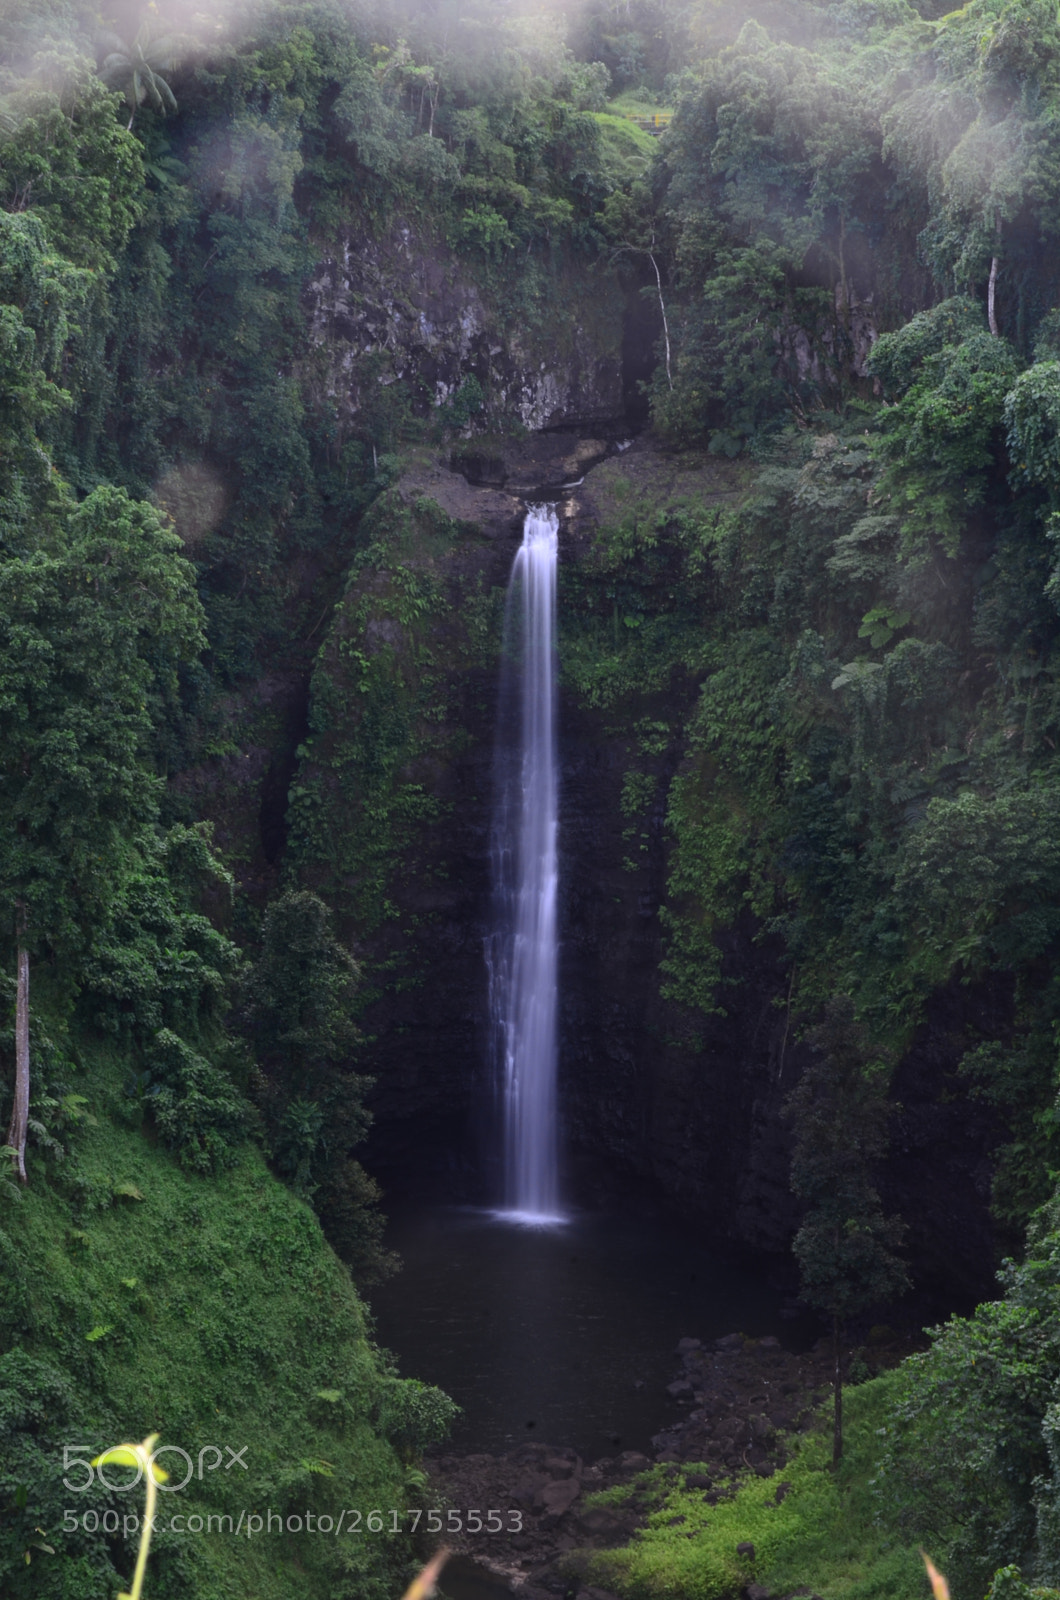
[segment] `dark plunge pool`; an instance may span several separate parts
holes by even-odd
[[[464,1408],[448,1444],[453,1451],[502,1453],[530,1439],[573,1447],[589,1461],[625,1449],[650,1450],[652,1435],[680,1412],[664,1391],[675,1374],[676,1341],[687,1334],[706,1340],[737,1330],[753,1335],[776,1334],[791,1348],[804,1348],[819,1331],[809,1319],[783,1320],[781,1291],[769,1286],[762,1264],[737,1264],[672,1218],[649,1211],[620,1216],[578,1212],[564,1226],[542,1230],[512,1225],[482,1211],[423,1205],[393,1212],[386,1241],[404,1257],[404,1271],[369,1293],[379,1342],[398,1356],[402,1373],[439,1385]]]

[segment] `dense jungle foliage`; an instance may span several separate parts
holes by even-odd
[[[767,0],[740,8],[659,0],[586,0],[584,6],[233,4],[209,15],[122,3],[105,17],[79,0],[5,0],[0,16],[0,859],[6,1120],[15,1058],[17,952],[30,963],[30,1186],[0,1183],[0,1589],[13,1596],[101,1595],[125,1579],[126,1551],[114,1537],[61,1531],[63,1444],[162,1430],[188,1450],[251,1436],[269,1465],[256,1490],[284,1508],[416,1496],[413,1452],[445,1427],[445,1397],[398,1379],[370,1344],[351,1283],[387,1270],[375,1188],[354,1154],[366,1131],[358,995],[388,980],[388,887],[435,811],[404,768],[429,742],[437,663],[428,635],[447,605],[425,567],[401,556],[409,531],[439,551],[455,530],[437,510],[394,511],[404,451],[519,422],[474,358],[448,387],[409,377],[390,336],[354,338],[341,406],[305,307],[306,281],[351,235],[379,242],[408,219],[505,323],[546,326],[556,284],[583,280],[598,303],[643,302],[659,320],[649,418],[661,447],[733,465],[742,493],[723,507],[657,496],[614,461],[609,516],[586,563],[564,576],[566,684],[636,735],[622,803],[631,831],[658,799],[655,755],[673,753],[664,982],[694,1041],[697,1019],[737,1001],[724,933],[749,921],[787,952],[778,1000],[817,1052],[791,1110],[804,1223],[796,1241],[807,1297],[837,1319],[884,1299],[903,1283],[900,1219],[885,1215],[876,1187],[892,1068],[938,997],[989,981],[1000,1000],[968,1037],[951,1092],[982,1100],[998,1121],[992,1204],[1014,1247],[997,1300],[937,1331],[930,1349],[856,1399],[843,1479],[807,1454],[785,1506],[768,1509],[754,1484],[733,1504],[779,1576],[826,1594],[908,1592],[908,1551],[927,1540],[964,1599],[1060,1579],[1057,1227],[1060,882],[1057,642],[1060,599],[1060,23],[1048,0],[976,0],[949,14],[902,0]],[[160,1540],[159,1595],[288,1595],[393,1594],[407,1553],[389,1545],[276,1547]],[[281,816],[261,862],[232,818],[240,764],[288,740],[268,772]],[[672,1517],[692,1512],[662,1499],[654,1537],[605,1575],[631,1595],[674,1593]],[[363,651],[369,590],[416,642],[416,670],[395,694],[386,654]],[[723,1595],[748,1578],[710,1541],[680,1545],[681,1592]],[[306,726],[289,738],[267,694],[277,660],[309,672],[324,637]],[[490,597],[466,597],[467,652],[487,658],[498,620]],[[335,837],[329,797],[340,779],[361,807],[362,832]],[[338,660],[366,711],[348,728],[336,714]],[[674,117],[657,142],[629,118],[664,105]]]

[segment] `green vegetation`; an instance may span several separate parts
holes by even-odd
[[[11,1173],[2,1177],[0,1580],[4,1593],[77,1598],[124,1582],[125,1550],[98,1530],[61,1531],[63,1445],[160,1434],[192,1452],[239,1433],[259,1455],[253,1493],[278,1510],[405,1502],[415,1451],[447,1423],[445,1397],[397,1378],[371,1345],[353,1285],[387,1270],[376,1189],[356,1158],[366,1130],[365,1015],[430,972],[432,910],[411,911],[401,885],[442,881],[432,835],[453,801],[443,776],[467,745],[497,656],[499,590],[465,554],[483,534],[430,498],[438,452],[475,448],[558,415],[550,390],[617,365],[623,339],[655,346],[647,395],[658,451],[613,458],[593,474],[597,528],[562,573],[564,687],[628,746],[615,789],[631,886],[645,870],[647,817],[666,809],[661,989],[671,1034],[693,1062],[704,1018],[742,1004],[731,934],[771,939],[785,1042],[816,1051],[789,1099],[804,1293],[839,1325],[902,1287],[901,1224],[881,1203],[893,1072],[935,1004],[959,1016],[948,1095],[976,1100],[994,1122],[993,1213],[1013,1243],[1031,1222],[1027,1258],[1005,1268],[1002,1299],[948,1325],[900,1372],[851,1393],[842,1465],[828,1473],[821,1440],[800,1443],[782,1502],[763,1480],[714,1510],[662,1477],[651,1527],[598,1571],[628,1595],[727,1596],[749,1579],[837,1596],[911,1593],[920,1539],[950,1573],[958,1600],[1026,1600],[1025,1580],[1060,1583],[1056,1500],[1058,1059],[1060,456],[1060,30],[1046,0],[975,0],[946,16],[902,0],[752,0],[743,10],[656,0],[586,0],[566,22],[557,7],[237,2],[214,27],[122,6],[106,33],[83,0],[12,0],[0,19],[0,1042]],[[163,1532],[152,1560],[160,1596],[392,1595],[408,1555],[395,1544],[187,1540]],[[237,1507],[234,1477],[188,1487],[219,1515]],[[963,1003],[987,979],[1006,997],[989,1017]],[[630,119],[673,110],[659,139]],[[423,308],[456,308],[440,334]]]
[[[665,698],[677,774],[669,789],[668,993],[696,1013],[738,1003],[722,961],[723,932],[748,910],[787,945],[790,970],[777,1002],[813,1020],[836,992],[850,997],[877,1050],[897,1060],[933,995],[993,970],[1014,974],[1015,1006],[1006,1040],[968,1037],[965,1081],[1009,1118],[1013,1142],[996,1167],[997,1212],[1018,1225],[1051,1190],[1056,1010],[1051,972],[1057,881],[1049,820],[1055,782],[1053,544],[1056,434],[1053,252],[1026,241],[1047,235],[1044,109],[1055,100],[1048,8],[966,8],[935,25],[898,6],[892,15],[829,8],[747,22],[737,38],[686,75],[650,181],[606,202],[618,236],[665,259],[673,378],[656,369],[654,419],[676,441],[709,449],[690,496],[673,484],[626,483],[617,463],[593,557],[569,581],[567,675],[587,699],[631,727]],[[743,501],[725,503],[723,476],[710,483],[709,456],[746,460]]]
[[[260,1097],[275,1168],[295,1192],[313,1201],[333,1247],[363,1285],[386,1273],[396,1264],[381,1246],[382,1218],[376,1208],[380,1190],[349,1152],[363,1140],[369,1122],[362,1103],[368,1081],[350,1067],[361,1039],[353,1021],[359,972],[349,952],[334,936],[327,906],[308,891],[291,891],[272,902],[264,917],[261,955],[245,984],[249,1033],[264,1071],[265,1087]]]
[[[388,989],[394,992],[420,980],[430,949],[430,928],[400,907],[399,886],[412,875],[425,884],[441,876],[445,865],[431,859],[431,824],[450,808],[436,792],[437,774],[467,747],[469,736],[459,714],[495,651],[498,594],[485,592],[459,561],[461,536],[477,537],[423,495],[408,504],[392,489],[379,498],[361,523],[366,542],[351,564],[348,585],[317,659],[312,682],[309,736],[299,753],[301,764],[290,796],[290,862],[301,878],[334,905],[342,926],[368,945],[358,1010]]]
[[[845,1458],[837,1471],[832,1468],[830,1442],[823,1432],[799,1439],[780,1478],[746,1478],[731,1498],[710,1506],[701,1490],[688,1488],[682,1477],[659,1467],[638,1478],[633,1490],[652,1506],[645,1528],[629,1546],[618,1552],[601,1552],[593,1558],[589,1578],[635,1600],[680,1595],[683,1600],[721,1600],[753,1582],[785,1594],[808,1583],[827,1600],[862,1600],[885,1595],[921,1593],[924,1572],[914,1543],[898,1539],[880,1522],[874,1477],[881,1436],[892,1410],[896,1375],[892,1373],[858,1386],[848,1397]],[[753,1558],[736,1550],[745,1543],[753,1546]],[[628,1491],[612,1491],[608,1495],[618,1502]]]
[[[1055,938],[1056,864],[1050,821],[1055,778],[1052,680],[1057,616],[1044,592],[1051,572],[1050,509],[1034,491],[1015,491],[995,465],[1003,445],[1002,395],[990,388],[990,461],[974,471],[961,440],[953,480],[966,507],[959,549],[946,553],[945,487],[934,463],[922,464],[916,432],[897,454],[906,424],[899,405],[826,418],[828,431],[787,428],[763,443],[742,503],[726,501],[727,480],[704,459],[689,462],[687,498],[677,483],[630,482],[615,462],[604,525],[590,560],[566,577],[567,676],[588,701],[628,728],[661,712],[679,767],[668,794],[669,894],[662,913],[671,937],[663,969],[670,996],[694,1012],[736,1005],[718,936],[749,908],[764,928],[785,938],[790,962],[777,998],[812,1019],[836,992],[849,995],[880,1049],[895,1059],[906,1047],[931,995],[983,973],[1005,969],[1017,979],[1013,1033],[1004,1041],[969,1035],[964,1070],[973,1093],[989,1098],[1012,1119],[1013,1147],[997,1168],[998,1213],[1019,1223],[1048,1195],[1055,1070],[1055,998],[1048,957]],[[940,508],[926,543],[913,483]],[[919,323],[880,342],[879,367],[905,336],[920,338]],[[943,429],[925,420],[914,425],[939,450]]]
[[[848,1392],[843,1460],[835,1465],[824,1428],[790,1440],[791,1457],[779,1478],[748,1478],[715,1507],[671,1468],[659,1467],[596,1500],[617,1504],[633,1493],[652,1507],[646,1527],[627,1548],[593,1556],[589,1577],[634,1600],[679,1594],[687,1600],[716,1600],[753,1581],[783,1594],[807,1584],[828,1600],[919,1592],[918,1546],[928,1547],[958,1595],[1023,1593],[1017,1562],[1053,1593],[1060,1573],[1055,1396],[1060,1374],[1057,1206],[1055,1200],[1034,1220],[1023,1265],[1008,1264],[1001,1276],[1004,1297],[932,1331],[931,1348]],[[736,1552],[739,1544],[753,1545],[753,1557]]]
[[[810,1208],[796,1240],[806,1295],[839,1319],[900,1284],[900,1220],[883,1215],[873,1177],[884,1169],[890,1076],[933,1002],[1001,973],[1013,986],[1000,1034],[966,1016],[955,1091],[990,1105],[998,1121],[992,1203],[1012,1237],[1054,1189],[1057,1087],[1055,784],[1056,293],[1054,235],[1055,20],[1049,7],[973,5],[934,23],[905,8],[764,8],[677,85],[675,117],[646,184],[608,202],[618,236],[664,259],[672,364],[654,375],[654,423],[685,455],[684,482],[614,462],[599,500],[604,518],[591,557],[565,578],[568,683],[628,736],[629,766],[616,801],[631,818],[651,804],[658,761],[636,730],[654,725],[676,773],[667,790],[669,891],[661,914],[670,937],[662,974],[689,1051],[697,1049],[696,1015],[740,1008],[741,973],[726,964],[726,935],[748,920],[787,948],[773,1003],[787,1011],[789,1035],[820,1047],[790,1103],[797,1146],[792,1181]],[[798,1488],[777,1507],[769,1485],[751,1483],[714,1512],[692,1494],[669,1494],[644,1538],[593,1568],[596,1580],[631,1596],[730,1594],[751,1578],[781,1593],[806,1583],[820,1594],[912,1592],[923,1540],[964,1600],[986,1591],[995,1570],[1016,1562],[1039,1583],[1054,1584],[1049,1404],[1056,1380],[1048,1220],[1036,1221],[1026,1264],[1005,1269],[1006,1299],[946,1328],[901,1377],[852,1394],[844,1466],[825,1475],[823,1440],[802,1450],[788,1473]],[[721,462],[745,462],[739,499]],[[757,1546],[753,1571],[734,1558],[741,1541]]]
[[[857,1025],[849,997],[832,1000],[821,1023],[808,1036],[815,1053],[787,1103],[795,1134],[791,1170],[792,1190],[807,1208],[792,1247],[801,1269],[803,1299],[827,1315],[832,1323],[834,1363],[833,1465],[843,1454],[843,1372],[840,1334],[849,1318],[899,1297],[910,1285],[905,1265],[897,1254],[905,1229],[897,1217],[885,1217],[871,1175],[887,1147],[886,1062],[872,1059],[873,1051],[865,1029]]]
[[[79,1445],[82,1462],[134,1432],[154,1430],[204,1468],[179,1494],[163,1493],[152,1556],[150,1595],[287,1596],[296,1582],[302,1595],[394,1598],[409,1556],[399,1539],[335,1538],[244,1536],[172,1531],[169,1518],[260,1513],[335,1515],[343,1506],[405,1505],[416,1490],[405,1465],[413,1451],[444,1429],[452,1408],[439,1393],[394,1377],[367,1337],[364,1314],[347,1273],[325,1244],[311,1210],[272,1178],[252,1144],[234,1148],[222,1182],[181,1168],[161,1147],[133,1131],[143,1113],[130,1095],[122,1053],[75,1038],[63,1070],[67,1116],[32,1163],[32,1185],[4,1206],[0,1308],[0,1422],[4,1436],[0,1584],[13,1599],[112,1594],[130,1578],[137,1540],[108,1537],[103,1513],[127,1513],[130,1499],[121,1492],[67,1490],[88,1481],[85,1471],[64,1464],[64,1447]],[[225,1449],[247,1445],[246,1469],[224,1470]],[[179,1454],[159,1458],[177,1484],[188,1470]]]
[[[600,132],[600,158],[604,171],[620,184],[626,184],[644,176],[656,154],[654,136],[621,113],[609,113],[595,113],[595,120]]]

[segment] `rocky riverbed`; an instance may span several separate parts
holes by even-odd
[[[786,1492],[782,1475],[792,1435],[809,1428],[831,1397],[832,1351],[827,1339],[800,1355],[785,1349],[775,1337],[753,1339],[735,1332],[706,1345],[692,1337],[681,1339],[676,1351],[677,1367],[667,1395],[688,1408],[686,1415],[653,1438],[653,1457],[632,1450],[587,1463],[572,1450],[543,1443],[528,1443],[506,1454],[440,1455],[425,1464],[432,1481],[427,1503],[454,1511],[446,1543],[501,1583],[489,1596],[511,1593],[521,1600],[611,1600],[604,1592],[579,1582],[576,1551],[626,1544],[648,1509],[636,1496],[636,1477],[656,1463],[713,1503],[730,1493],[737,1476],[748,1471],[777,1479],[778,1497]],[[893,1363],[906,1350],[882,1330],[857,1357],[863,1374]],[[594,1493],[618,1484],[628,1484],[634,1492],[624,1508],[591,1506]],[[466,1531],[476,1508],[485,1525],[490,1508],[501,1513],[503,1532]]]

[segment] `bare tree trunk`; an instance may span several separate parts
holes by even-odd
[[[994,337],[998,337],[998,327],[996,317],[995,304],[996,284],[998,269],[998,258],[995,254],[991,261],[988,285],[988,300],[987,305],[989,330]]]
[[[16,1059],[14,1104],[6,1143],[15,1153],[15,1167],[18,1178],[22,1183],[26,1183],[25,1151],[28,1127],[30,1078],[29,1035],[29,964],[28,951],[24,942],[24,926],[20,915],[17,952],[17,980],[15,1046]]]
[[[651,250],[647,251],[657,278],[657,291],[663,327],[666,357],[666,370],[669,389],[673,390],[671,367],[671,350],[666,311],[661,284],[661,276],[654,252]]]
[[[666,370],[669,389],[673,390],[671,363],[671,347],[666,309],[662,289],[660,272],[654,251],[654,232],[651,247],[647,247],[630,244],[624,244],[617,247],[613,254],[613,258],[624,253],[647,255],[655,272],[657,287],[657,294],[663,327],[666,359]]]
[[[842,1457],[843,1444],[842,1429],[842,1364],[839,1319],[836,1315],[833,1320],[834,1384],[833,1468],[837,1467]]]
[[[781,1047],[776,1081],[779,1083],[782,1076],[785,1059],[787,1042],[789,1034],[791,1017],[791,1004],[794,981],[797,969],[797,963],[793,963],[789,981],[789,986],[786,1004],[786,1016],[784,1032]]]

